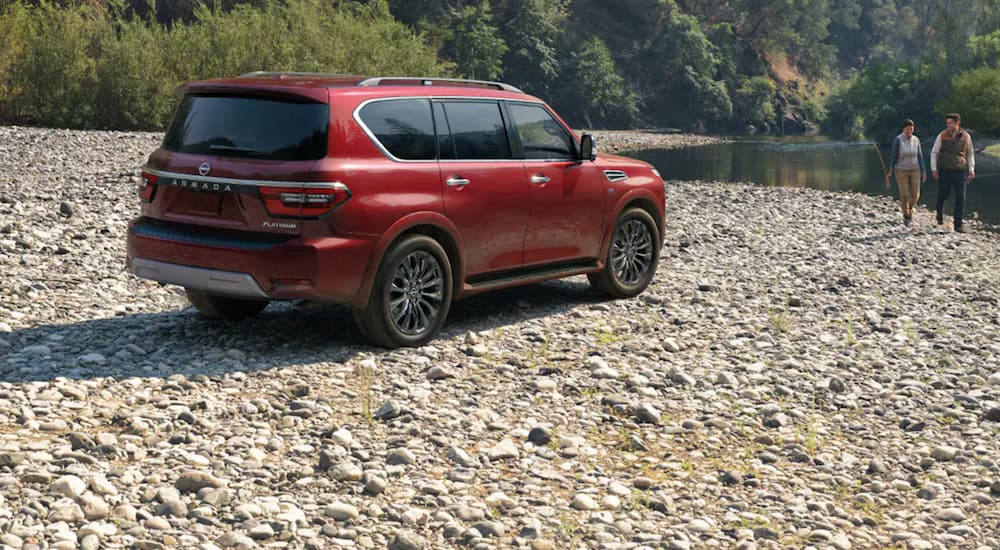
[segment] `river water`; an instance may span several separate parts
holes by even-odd
[[[804,187],[826,190],[847,190],[876,195],[899,195],[894,182],[891,190],[886,190],[881,161],[873,143],[839,142],[820,137],[797,137],[793,138],[758,138],[738,139],[730,142],[670,150],[649,150],[627,154],[651,163],[659,170],[665,179],[740,182],[747,182],[765,186]],[[967,202],[967,215],[995,226],[1000,225],[1000,170],[979,166],[979,175],[969,188]],[[920,204],[935,208],[938,185],[936,181],[929,177],[921,189]],[[891,150],[884,146],[881,150],[887,164]],[[923,145],[929,163],[930,143]],[[951,213],[950,201],[944,211]]]

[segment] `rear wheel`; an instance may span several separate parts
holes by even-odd
[[[626,298],[638,295],[649,285],[655,273],[660,251],[660,238],[657,225],[652,217],[645,210],[634,208],[625,211],[619,216],[614,228],[605,267],[602,271],[588,275],[589,280],[595,289],[614,298]]]
[[[214,319],[223,319],[231,321],[235,321],[254,316],[266,308],[269,302],[265,300],[243,299],[217,295],[190,288],[184,288],[190,302],[203,316]]]
[[[392,246],[384,257],[377,273],[368,306],[354,313],[355,320],[363,335],[374,344],[388,348],[422,345],[431,339],[442,327],[449,311],[453,292],[452,272],[446,252],[434,239],[423,235],[414,235],[405,238]]]

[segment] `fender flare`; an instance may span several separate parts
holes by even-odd
[[[351,303],[352,309],[361,309],[367,305],[374,285],[374,280],[383,258],[387,250],[401,236],[417,227],[428,226],[444,233],[451,239],[454,250],[448,250],[450,243],[441,243],[448,253],[453,267],[453,294],[461,285],[460,281],[464,281],[465,262],[463,242],[456,226],[445,216],[438,212],[423,211],[410,214],[398,220],[381,234],[374,244],[371,257],[365,272],[360,288]]]
[[[646,188],[634,188],[623,194],[616,202],[605,221],[605,232],[603,237],[599,260],[601,264],[605,263],[608,254],[615,223],[623,211],[636,201],[643,201],[651,204],[658,214],[653,216],[658,225],[659,239],[662,247],[665,229],[665,213],[662,199]]]

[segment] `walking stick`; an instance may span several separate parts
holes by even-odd
[[[884,160],[883,156],[877,143],[873,142],[872,144],[876,151],[882,167],[883,176],[886,180],[886,188],[888,189],[890,188],[890,184],[888,180],[888,171],[886,166]]]

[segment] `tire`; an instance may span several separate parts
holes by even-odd
[[[386,348],[410,347],[419,346],[431,340],[444,324],[450,307],[453,294],[453,277],[448,256],[439,243],[430,237],[422,235],[413,235],[396,242],[386,253],[377,271],[368,306],[354,312],[354,318],[363,336],[373,344]]]
[[[637,295],[647,288],[655,275],[660,253],[661,243],[658,227],[652,216],[642,209],[632,208],[621,213],[616,221],[612,234],[604,270],[587,275],[591,285],[600,292],[613,298],[629,298]]]
[[[245,299],[216,295],[193,289],[185,288],[187,296],[192,305],[205,317],[212,319],[222,319],[230,321],[236,321],[255,316],[266,308],[269,302],[265,300]]]

